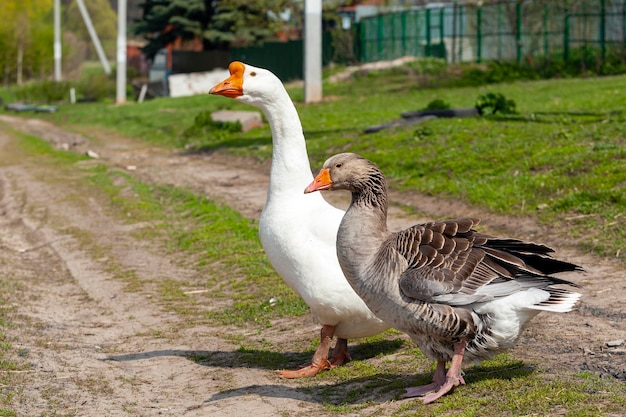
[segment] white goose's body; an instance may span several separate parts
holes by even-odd
[[[322,331],[322,345],[313,360],[313,366],[319,368],[326,365],[314,363],[324,359],[322,351],[328,354],[328,347],[324,339],[335,334],[343,344],[347,338],[365,337],[377,334],[390,327],[372,313],[347,282],[338,263],[336,251],[337,230],[345,212],[330,205],[321,194],[303,195],[302,187],[313,180],[303,132],[297,111],[283,85],[277,77],[269,71],[236,62],[230,65],[231,77],[213,88],[210,93],[232,97],[261,109],[269,122],[272,133],[273,147],[270,181],[265,205],[261,214],[259,224],[259,235],[264,249],[272,265],[290,288],[300,295],[311,309],[313,315],[324,327]],[[312,376],[315,372],[297,372],[283,371],[282,376],[290,377]]]
[[[461,371],[463,361],[487,359],[513,346],[530,320],[541,311],[566,312],[571,310],[580,297],[580,293],[557,287],[559,284],[573,286],[577,284],[554,277],[555,273],[580,270],[579,266],[550,257],[551,249],[543,245],[507,238],[493,237],[472,229],[479,222],[475,218],[420,224],[392,234],[387,228],[387,185],[382,172],[371,162],[355,154],[345,153],[329,158],[320,172],[305,192],[324,190],[349,190],[352,194],[352,201],[339,227],[337,245],[338,258],[347,279],[357,293],[380,318],[411,337],[427,357],[437,361],[434,382],[428,386],[408,388],[406,396],[424,396],[424,403],[432,402],[464,382]],[[452,363],[446,374],[446,362]]]

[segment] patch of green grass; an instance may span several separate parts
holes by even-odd
[[[369,416],[385,408],[383,415],[403,417],[444,416],[462,416],[473,417],[489,415],[507,416],[530,415],[599,416],[619,414],[624,403],[623,390],[619,383],[585,374],[546,374],[539,368],[528,365],[505,354],[473,367],[467,367],[464,378],[467,384],[458,387],[450,394],[429,405],[423,405],[419,398],[399,400],[406,387],[430,383],[434,369],[425,373],[412,374],[412,369],[424,369],[421,355],[409,349],[404,349],[391,360],[380,362],[374,367],[360,364],[356,367],[354,375],[340,378],[333,384],[309,384],[302,389],[324,401],[326,410],[338,414],[354,414],[366,409]]]
[[[197,259],[198,264],[211,278],[209,282],[213,296],[222,292],[235,295],[231,306],[221,310],[213,310],[206,313],[209,318],[230,324],[258,323],[267,327],[270,319],[303,314],[309,310],[306,304],[286,286],[271,267],[257,237],[258,230],[256,222],[245,219],[234,210],[226,206],[219,206],[207,199],[187,191],[170,187],[155,187],[157,199],[164,202],[172,219],[179,219],[180,224],[194,225],[194,227],[174,227],[171,232],[171,245],[190,254]]]
[[[0,279],[0,416],[17,416],[12,405],[16,400],[16,396],[22,388],[23,382],[22,374],[17,371],[26,369],[25,365],[21,364],[19,360],[20,353],[15,350],[9,338],[6,333],[6,329],[10,328],[14,325],[11,319],[11,313],[14,309],[10,307],[11,299],[12,295],[17,291],[16,285],[17,279],[11,276],[2,276]],[[0,262],[4,261],[0,257]]]
[[[99,164],[85,170],[88,174],[87,178],[90,183],[97,187],[99,191],[107,195],[112,209],[130,222],[152,221],[150,228],[162,227],[162,220],[160,215],[162,210],[162,205],[153,197],[154,189],[149,185],[136,180],[131,176],[124,172],[117,170],[111,169],[104,164]]]
[[[20,137],[19,146],[31,157],[48,156],[52,156],[54,161],[55,161],[59,164],[71,164],[79,161],[88,159],[88,157],[72,152],[65,152],[55,149],[51,143],[34,136],[20,133],[14,131],[14,133]]]
[[[184,135],[185,131],[195,125],[194,121],[197,115],[203,112],[232,108],[237,104],[234,100],[230,101],[221,100],[207,94],[190,97],[179,100],[174,100],[167,98],[159,98],[145,102],[140,105],[129,103],[123,106],[100,103],[85,103],[76,105],[66,104],[61,104],[57,113],[37,116],[66,125],[70,125],[109,128],[116,126],[115,130],[128,136],[140,138],[155,144],[164,144],[176,146],[183,146],[188,140]]]
[[[332,154],[344,151],[358,152],[378,163],[395,188],[466,201],[499,213],[533,216],[544,222],[569,229],[574,235],[585,236],[584,249],[603,255],[624,259],[626,251],[626,232],[618,226],[626,211],[626,139],[623,128],[626,118],[623,104],[626,100],[626,76],[595,78],[528,81],[472,87],[416,89],[411,87],[410,71],[395,71],[372,73],[349,82],[325,85],[325,94],[334,98],[315,105],[297,104],[303,125],[312,166],[316,169]],[[127,135],[169,146],[180,146],[184,141],[184,131],[192,126],[197,115],[223,108],[254,110],[250,107],[223,97],[200,95],[192,97],[154,100],[139,105],[109,106],[98,104],[72,107],[71,112],[62,110],[57,114],[40,116],[65,124],[97,125]],[[417,125],[385,130],[372,134],[363,134],[364,127],[397,119],[402,112],[421,109],[434,100],[444,101],[454,107],[473,107],[478,97],[490,92],[502,94],[516,103],[518,115],[475,118],[433,120]],[[267,127],[239,134],[219,135],[208,134],[197,139],[196,148],[209,150],[216,149],[265,161],[271,157],[271,134]],[[290,91],[295,100],[302,100],[302,89],[293,87]]]

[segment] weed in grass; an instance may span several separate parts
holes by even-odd
[[[204,141],[208,139],[213,143],[223,141],[229,139],[232,133],[242,132],[242,126],[239,121],[233,122],[226,122],[216,121],[212,119],[211,111],[202,111],[195,116],[193,125],[188,128],[184,131],[182,136],[183,140],[181,144],[188,149],[192,139],[196,141],[194,148],[202,148],[210,144]]]
[[[23,350],[15,350],[5,331],[14,327],[12,314],[14,309],[10,307],[19,288],[19,281],[15,276],[6,276],[0,277],[0,416],[17,416],[11,404],[18,400],[22,392],[25,381],[25,375],[19,371],[28,370],[28,364],[23,362],[27,359],[27,351]],[[5,262],[0,256],[0,264]]]
[[[189,298],[181,288],[182,283],[178,281],[172,280],[167,280],[159,282],[160,290],[161,295],[164,301],[176,301],[191,302]]]
[[[94,377],[73,377],[73,381],[80,389],[91,393],[95,395],[111,395],[114,391],[109,382],[103,379]]]

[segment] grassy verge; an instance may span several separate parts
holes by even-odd
[[[426,194],[464,200],[499,213],[534,216],[544,222],[566,228],[576,237],[580,237],[584,249],[606,256],[626,259],[626,231],[618,226],[626,214],[626,138],[623,127],[626,122],[626,76],[616,77],[520,82],[479,87],[424,89],[414,88],[409,77],[385,72],[342,83],[325,85],[326,101],[313,105],[297,104],[307,139],[310,158],[314,168],[318,168],[329,155],[346,150],[360,153],[376,162],[399,190],[418,190]],[[225,108],[247,110],[252,108],[225,98],[201,95],[193,97],[155,100],[145,103],[113,107],[100,104],[64,106],[58,114],[43,116],[57,123],[77,127],[95,125],[166,146],[191,146],[207,150],[216,149],[265,161],[271,157],[271,135],[268,128],[257,129],[244,134],[208,134],[190,138],[184,134],[199,113]],[[517,103],[518,115],[459,119],[444,119],[367,134],[363,133],[363,128],[397,119],[402,112],[421,109],[434,99],[441,99],[456,107],[472,107],[478,96],[487,92],[500,92]],[[302,100],[302,89],[294,88],[290,91],[294,100]]]
[[[127,173],[100,163],[80,163],[85,158],[74,153],[55,150],[45,141],[26,135],[20,135],[22,149],[38,159],[39,164],[46,163],[58,170],[60,181],[74,181],[73,192],[65,197],[77,203],[87,195],[106,201],[110,215],[118,217],[123,222],[145,225],[131,232],[137,240],[150,240],[164,247],[170,254],[185,253],[177,259],[182,259],[198,272],[193,279],[150,282],[140,280],[135,272],[125,269],[111,261],[107,262],[107,270],[127,284],[127,290],[143,291],[154,283],[159,289],[161,299],[166,308],[188,316],[191,321],[210,320],[214,322],[241,325],[245,323],[254,323],[267,327],[272,319],[308,313],[307,305],[289,289],[271,267],[258,240],[256,223],[246,219],[230,208],[188,191],[169,186],[147,184],[139,181]],[[65,231],[72,234],[91,248],[97,258],[107,251],[82,231],[64,225]],[[193,308],[193,302],[204,302],[201,296],[188,297],[185,292],[190,290],[203,291],[205,299],[222,300],[219,308],[206,310]]]

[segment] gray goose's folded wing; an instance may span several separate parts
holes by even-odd
[[[465,218],[450,221],[421,224],[394,234],[395,248],[407,261],[407,269],[400,275],[399,286],[405,296],[424,302],[458,306],[481,302],[491,301],[531,287],[543,288],[555,284],[572,284],[567,281],[552,277],[547,274],[578,269],[575,265],[553,259],[547,254],[553,250],[545,246],[512,239],[498,239],[476,231],[472,228],[480,222],[476,219]]]

